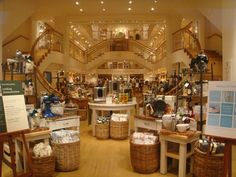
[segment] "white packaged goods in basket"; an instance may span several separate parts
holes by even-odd
[[[70,143],[79,141],[79,131],[71,130],[58,130],[60,131],[55,131],[51,133],[52,142],[55,143]]]
[[[127,121],[128,119],[128,115],[126,114],[119,114],[113,113],[111,117],[111,120],[118,122],[123,121]]]

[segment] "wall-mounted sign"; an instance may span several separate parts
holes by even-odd
[[[25,101],[22,89],[22,86],[20,81],[0,81],[0,133],[7,132],[7,133],[17,131],[28,129],[29,129],[29,127],[26,110]]]
[[[236,82],[222,81],[210,81],[209,84],[208,91],[209,95],[208,102],[207,116],[206,129],[206,134],[209,135],[235,139],[236,137]]]

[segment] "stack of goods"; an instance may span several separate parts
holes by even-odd
[[[117,114],[113,113],[111,117],[110,126],[110,137],[114,139],[126,139],[128,136],[129,126],[128,115],[126,114]]]
[[[222,143],[217,143],[212,141],[204,140],[199,140],[196,144],[196,146],[194,150],[194,155],[193,172],[193,176],[196,177],[210,177],[214,176],[215,177],[219,177],[223,176],[224,166],[224,144]]]
[[[160,149],[159,145],[158,138],[152,134],[148,133],[139,133],[135,132],[132,136],[130,142],[130,151],[131,163],[133,168],[136,172],[143,173],[152,173],[156,171],[158,169],[159,165],[159,160],[160,156],[159,149]]]
[[[50,145],[46,144],[41,142],[41,143],[35,145],[33,149],[32,160],[32,167],[33,173],[35,177],[41,177],[45,176],[49,177],[53,176],[55,169],[55,157],[52,150]]]
[[[56,131],[51,133],[52,143],[54,148],[56,160],[56,170],[61,171],[72,171],[78,169],[79,167],[80,148],[79,133],[78,131],[70,130],[59,130],[61,131]]]
[[[97,121],[95,127],[95,134],[98,139],[105,139],[109,138],[109,125],[110,117],[100,116],[97,119]]]

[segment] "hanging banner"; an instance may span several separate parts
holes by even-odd
[[[207,118],[206,125],[206,129],[205,133],[208,135],[216,136],[235,139],[236,137],[236,82],[224,81],[209,81],[208,90],[209,96],[208,101]]]
[[[28,129],[29,129],[29,127],[26,110],[25,101],[23,93],[22,86],[20,81],[0,81],[0,133],[8,132],[6,133],[13,132]]]

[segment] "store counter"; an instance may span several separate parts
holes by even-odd
[[[89,102],[89,107],[92,111],[92,132],[94,137],[95,135],[95,127],[98,115],[98,111],[126,111],[127,115],[128,113],[129,123],[129,135],[130,133],[130,120],[131,110],[135,108],[137,104],[136,101],[132,101],[134,102],[129,102],[125,104],[106,103],[101,103]]]

